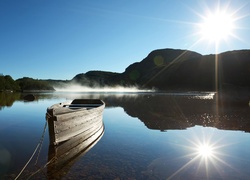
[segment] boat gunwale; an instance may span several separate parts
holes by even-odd
[[[95,103],[75,104],[71,104],[76,100],[82,100],[80,99],[75,99],[75,100],[58,103],[51,106],[47,108],[47,112],[48,116],[57,117],[55,116],[62,115],[70,113],[74,113],[84,111],[89,111],[93,109],[95,110],[106,107],[105,106],[105,104],[102,100],[98,99],[82,99],[87,102],[88,101],[95,101],[99,103]]]

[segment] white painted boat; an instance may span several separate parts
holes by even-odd
[[[47,109],[46,117],[48,121],[50,141],[50,143],[55,145],[72,138],[80,134],[84,138],[83,136],[89,137],[97,132],[103,125],[103,111],[105,107],[105,103],[101,100],[97,99],[76,99],[70,102],[66,102],[55,104]]]

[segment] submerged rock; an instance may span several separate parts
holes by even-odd
[[[35,96],[32,94],[28,94],[24,96],[24,100],[27,101],[34,101],[35,100]]]

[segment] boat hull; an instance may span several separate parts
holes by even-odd
[[[95,133],[99,129],[103,126],[103,112],[105,105],[103,101],[95,99],[96,100],[90,99],[79,99],[68,102],[56,104],[47,109],[46,117],[47,117],[49,129],[50,141],[51,144],[58,144],[80,134],[83,136],[88,137]]]

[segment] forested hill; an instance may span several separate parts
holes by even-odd
[[[10,75],[5,75],[5,76],[1,74],[0,77],[0,91],[19,91],[20,89],[19,85],[16,83]]]
[[[52,85],[46,81],[44,80],[39,80],[31,78],[25,77],[15,80],[9,75],[0,75],[0,92],[2,91],[6,92],[5,91],[9,92],[16,91],[54,91],[54,89]]]

